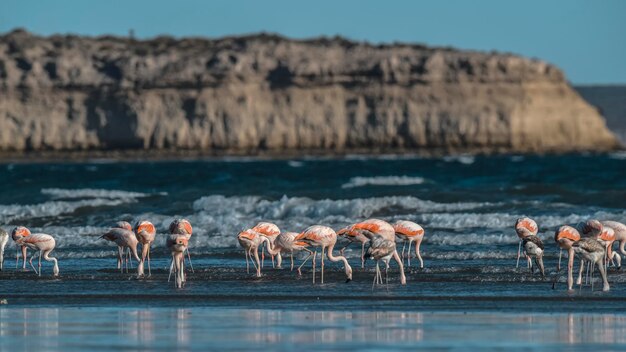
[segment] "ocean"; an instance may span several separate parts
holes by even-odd
[[[432,157],[384,155],[380,156],[308,157],[280,160],[232,158],[121,162],[108,160],[0,164],[0,223],[7,232],[19,224],[54,236],[58,244],[52,255],[59,259],[60,277],[52,278],[52,264],[44,261],[42,277],[15,268],[15,246],[9,241],[0,278],[0,327],[0,349],[37,348],[46,350],[141,349],[153,350],[256,349],[290,350],[413,349],[517,348],[539,350],[600,348],[604,350],[623,350],[626,342],[626,273],[614,267],[609,267],[610,292],[602,292],[598,274],[594,282],[567,293],[564,271],[557,272],[558,249],[553,239],[556,227],[596,218],[626,222],[626,153],[617,152],[609,154],[546,156],[521,155]],[[261,279],[246,272],[244,254],[236,239],[238,232],[264,220],[274,222],[284,231],[298,232],[318,223],[336,229],[368,218],[415,221],[426,229],[422,250],[425,267],[420,269],[415,258],[407,269],[407,286],[400,285],[394,262],[389,271],[389,284],[371,288],[375,265],[371,260],[361,270],[359,245],[345,251],[354,271],[354,281],[346,283],[341,264],[326,262],[325,284],[311,283],[311,266],[305,266],[301,278],[287,268],[274,270],[266,257]],[[120,219],[134,223],[141,219],[151,220],[159,231],[152,252],[152,277],[143,279],[116,270],[115,246],[98,238]],[[194,267],[183,290],[167,280],[169,255],[164,244],[169,222],[178,217],[188,218],[195,230],[189,244]],[[528,216],[537,221],[546,249],[546,279],[530,273],[524,265],[515,268],[518,240],[513,228],[517,217]]]

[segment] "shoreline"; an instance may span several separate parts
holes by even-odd
[[[218,150],[211,151],[201,150],[102,150],[76,151],[36,151],[14,152],[0,152],[0,163],[34,163],[57,162],[100,162],[110,160],[114,162],[122,161],[127,162],[160,161],[184,161],[211,160],[222,161],[226,159],[264,161],[268,160],[313,159],[320,159],[337,160],[355,158],[388,158],[392,159],[433,158],[469,156],[475,157],[490,156],[508,156],[512,155],[535,156],[599,155],[626,151],[625,147],[610,150],[598,151],[585,150],[573,151],[548,150],[541,152],[532,151],[500,150],[488,150],[484,148],[451,150],[445,149],[353,149],[338,151],[333,151],[313,149],[299,150],[260,150],[252,151]]]

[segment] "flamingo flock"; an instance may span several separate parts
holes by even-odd
[[[361,243],[360,263],[363,269],[368,258],[376,262],[372,288],[389,282],[388,270],[393,259],[396,263],[400,285],[406,285],[405,264],[411,266],[412,249],[421,269],[425,266],[419,249],[426,233],[421,225],[403,219],[392,224],[379,219],[368,219],[336,230],[324,225],[313,225],[300,232],[283,232],[277,225],[270,222],[261,222],[237,234],[237,240],[244,251],[247,272],[250,273],[250,261],[254,268],[256,277],[261,277],[265,252],[271,256],[273,268],[282,269],[283,256],[289,255],[291,272],[296,268],[298,276],[302,276],[302,268],[310,259],[313,285],[317,282],[319,253],[319,283],[324,284],[325,259],[331,262],[341,262],[347,283],[353,279],[353,269],[343,251],[352,243]],[[584,271],[593,291],[593,275],[597,267],[602,280],[602,291],[610,291],[606,268],[611,265],[621,268],[621,255],[626,255],[626,225],[615,221],[600,221],[592,219],[584,223],[560,226],[555,232],[554,240],[560,250],[555,284],[561,269],[562,250],[567,252],[567,289],[573,291],[574,283],[573,273],[576,255],[581,260],[576,285],[582,286]],[[139,220],[134,227],[126,221],[117,222],[99,238],[117,245],[117,269],[128,274],[134,259],[137,263],[137,278],[151,277],[151,247],[157,236],[156,226],[146,220]],[[53,263],[52,276],[59,276],[58,260],[50,254],[55,249],[56,241],[51,235],[42,233],[31,233],[27,227],[19,226],[11,230],[10,235],[16,246],[16,270],[19,266],[19,259],[22,258],[22,269],[26,271],[26,260],[37,275],[42,276],[42,259]],[[165,243],[171,254],[168,281],[174,276],[175,287],[182,288],[186,284],[185,265],[187,260],[193,273],[189,246],[193,228],[187,219],[176,219],[170,224]],[[521,256],[525,257],[529,271],[534,274],[536,268],[542,277],[546,276],[543,258],[545,251],[544,243],[539,236],[539,227],[533,219],[524,216],[516,221],[514,228],[519,240],[517,267]],[[0,228],[0,270],[4,269],[4,255],[9,239],[9,233]],[[296,267],[293,254],[306,253],[304,260]],[[613,251],[613,245],[619,242],[618,251]],[[346,243],[342,248],[337,247],[340,240]],[[144,274],[144,265],[147,261],[148,274]],[[38,268],[32,263],[38,255]],[[398,253],[398,243],[402,243],[402,251]],[[32,249],[33,253],[28,260],[28,249]]]
[[[567,283],[568,291],[573,290],[574,280],[573,281],[574,259],[577,254],[580,259],[579,273],[576,283],[582,290],[583,272],[587,272],[587,277],[585,281],[590,283],[593,291],[593,276],[596,266],[600,274],[603,284],[602,291],[610,291],[610,286],[607,276],[607,268],[609,264],[616,263],[617,268],[621,269],[621,258],[619,254],[612,251],[613,243],[620,242],[620,254],[626,242],[626,225],[613,221],[600,221],[593,218],[583,223],[574,226],[566,225],[560,226],[555,232],[554,239],[560,251],[557,267],[557,276],[561,268],[562,251],[566,250],[568,255],[567,274]],[[514,226],[520,241],[517,261],[519,265],[521,247],[524,249],[523,253],[527,260],[529,270],[534,274],[534,268],[532,264],[533,258],[542,276],[546,277],[542,258],[544,254],[544,244],[538,236],[538,227],[536,222],[529,218],[519,218]]]

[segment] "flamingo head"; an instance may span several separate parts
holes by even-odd
[[[175,234],[188,235],[188,236],[192,235],[192,227],[189,221],[185,219],[176,219],[169,225],[169,230],[171,234]]]
[[[538,231],[538,227],[536,222],[527,217],[517,219],[515,226],[515,229],[518,236],[521,239],[528,237],[528,236],[537,235]]]
[[[582,226],[583,234],[592,236],[593,237],[597,238],[602,234],[603,230],[603,225],[598,220],[592,219],[593,220],[589,220]]]
[[[156,232],[155,226],[150,222],[145,220],[141,221],[138,221],[135,227],[135,233],[138,234],[142,232],[142,231],[148,234],[155,234]]]
[[[14,228],[11,232],[12,239],[15,241],[18,241],[27,236],[31,235],[31,233],[29,229],[25,227],[21,226],[19,226]]]
[[[556,230],[555,235],[555,242],[563,249],[569,250],[572,246],[574,242],[580,240],[580,235],[578,231],[574,228],[570,226],[561,226]]]
[[[131,224],[125,221],[119,221],[115,224],[114,228],[118,228],[127,230],[131,231],[133,230]]]
[[[167,245],[172,251],[173,252],[184,252],[188,247],[188,240],[189,240],[186,236],[182,235],[171,235],[169,239],[168,240]]]

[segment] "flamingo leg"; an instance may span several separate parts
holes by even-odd
[[[257,265],[257,272],[256,276],[259,277],[261,277],[261,272],[262,264],[259,259],[258,251],[258,247],[256,248],[255,249],[254,254]]]
[[[261,261],[262,259],[260,266],[262,269],[264,265],[265,255],[265,243],[263,243],[262,246],[263,246],[261,252]]]
[[[387,290],[387,291],[389,290],[388,281],[388,271],[389,267],[388,263],[384,263],[386,264],[385,267],[385,282]]]
[[[175,262],[175,258],[174,254],[172,254],[172,258],[170,264],[168,279],[168,282],[170,282],[171,277],[172,273],[175,269],[175,265],[174,260]]]
[[[561,265],[561,259],[563,250],[561,249],[559,252],[559,258],[557,266],[557,272],[560,271]]]
[[[325,247],[322,246],[321,261],[321,284],[325,283],[324,282],[324,251]]]
[[[405,251],[406,241],[403,241],[403,245],[402,249],[401,256],[402,261],[404,261],[405,257]],[[410,244],[409,246],[409,252],[410,250]]]
[[[33,253],[30,258],[29,261],[29,263],[32,268],[35,272],[37,274],[38,274],[37,270],[32,263],[32,261],[35,255],[35,253]]]
[[[373,291],[377,282],[378,278],[378,263],[377,261],[376,269],[373,282],[372,287],[372,291]]]
[[[517,260],[516,267],[517,269],[519,266],[519,262],[521,254],[521,249],[522,241],[520,240],[518,248]]]
[[[424,267],[423,260],[421,256],[420,250],[421,244],[422,239],[418,239],[416,242],[415,249],[416,255],[420,263],[420,268],[422,268]]]
[[[148,264],[148,269],[149,273],[148,277],[151,277],[151,255],[150,257],[151,246],[152,245],[148,244],[148,252],[147,256]]]
[[[409,243],[409,251],[406,256],[407,256],[407,264],[410,268],[411,266],[411,245],[413,242],[413,240],[410,240]]]
[[[293,251],[293,249],[290,254],[291,264],[291,271],[293,271],[294,266]]]
[[[313,255],[312,263],[313,275],[313,284],[315,284],[315,279],[316,273],[315,269],[316,265],[316,257],[317,251],[315,251]]]
[[[38,275],[41,276],[41,272],[42,264],[41,265],[42,253],[43,253],[41,249],[39,252],[39,254],[38,267],[39,271]]]
[[[192,273],[194,273],[194,271],[190,255],[190,253],[188,249],[186,249],[187,255],[191,270]],[[184,254],[183,256],[183,261],[184,259]]]
[[[578,285],[582,285],[582,273],[584,269],[584,260],[581,259],[580,265],[579,274],[577,278],[576,283]]]
[[[19,264],[19,258],[20,248],[18,245],[16,248],[16,264],[15,268],[17,271]]]
[[[120,272],[123,273],[123,248],[118,246],[118,253],[117,257],[118,261],[118,269],[120,269]]]
[[[313,252],[305,248],[303,250],[307,251],[308,253],[308,255],[298,268],[297,267],[298,274],[299,276],[303,275],[301,273],[301,269],[309,259],[313,256]]]
[[[26,246],[22,246],[21,251],[22,249],[22,256],[23,262],[22,269],[25,270],[26,270],[27,251],[27,247]]]
[[[249,274],[249,267],[248,254],[248,250],[244,250],[244,252],[246,263],[247,274]]]
[[[610,287],[607,278],[606,270],[604,266],[605,265],[600,264],[599,263],[598,268],[602,277],[603,283],[603,291],[609,291]]]
[[[362,243],[361,260],[362,264],[361,268],[364,269],[365,257],[365,242],[362,242]]]

